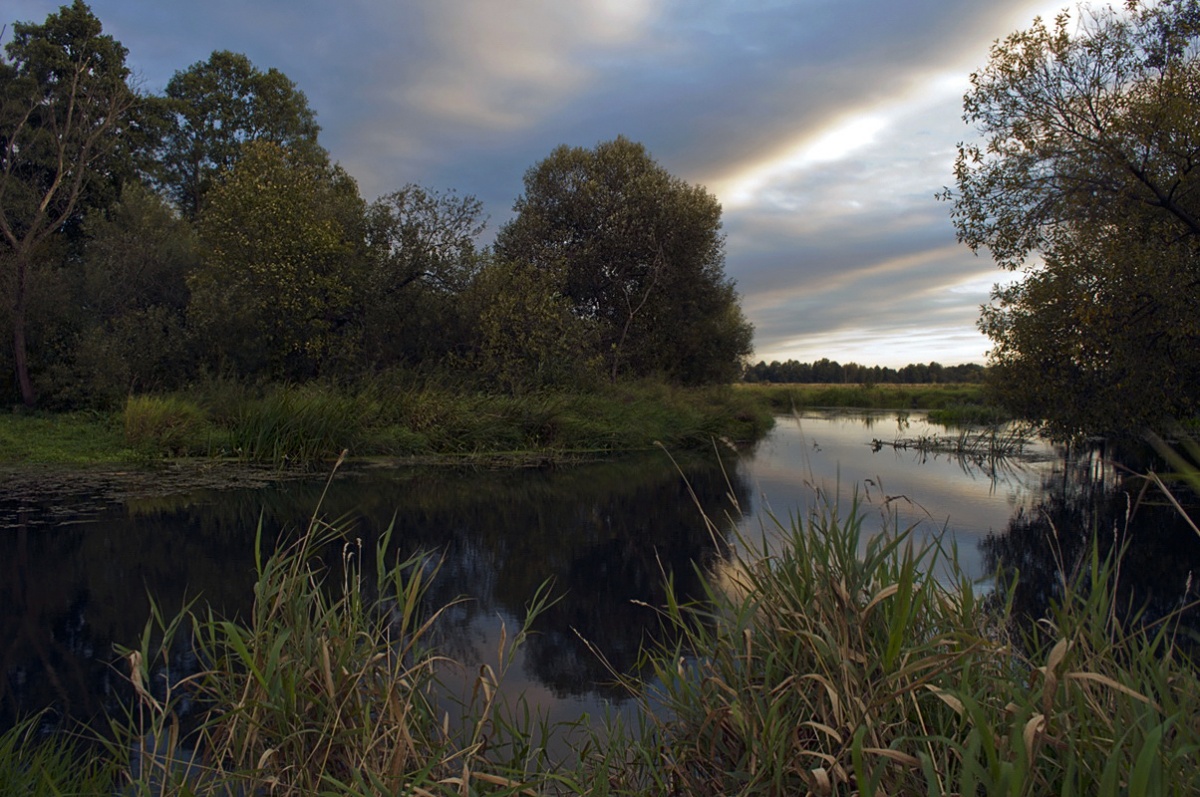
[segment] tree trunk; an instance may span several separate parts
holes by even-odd
[[[13,354],[16,378],[22,401],[26,407],[33,407],[36,399],[28,371],[25,331],[26,323],[26,283],[27,261],[18,253],[16,268],[15,292],[12,317],[13,333]]]

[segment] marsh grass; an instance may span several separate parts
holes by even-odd
[[[1194,663],[1178,645],[1179,612],[1156,623],[1143,623],[1114,604],[1120,556],[1102,557],[1095,545],[1086,566],[1063,578],[1053,612],[1029,631],[1015,628],[1002,590],[982,596],[959,566],[954,549],[937,540],[917,541],[914,528],[865,536],[857,503],[846,513],[827,501],[818,513],[765,529],[760,541],[739,540],[731,559],[717,568],[704,601],[667,604],[660,615],[677,643],[650,648],[644,663],[653,672],[652,687],[641,694],[645,726],[593,754],[591,764],[606,775],[604,788],[589,794],[890,795],[1196,794],[1200,787],[1195,757],[1200,751],[1200,688]],[[571,782],[576,791],[601,780],[594,774]]]
[[[60,797],[64,795],[98,795],[111,793],[118,773],[111,761],[93,755],[86,744],[63,743],[61,739],[45,736],[40,733],[41,717],[34,715],[19,722],[0,735],[0,797]]]
[[[988,406],[984,386],[971,383],[933,384],[791,384],[747,383],[736,386],[737,390],[742,391],[765,403],[776,413],[788,413],[800,408],[912,409],[931,410],[963,416],[976,411],[992,416],[997,410]]]
[[[230,424],[230,443],[239,458],[281,466],[326,467],[344,450],[354,449],[364,434],[374,412],[370,402],[359,396],[319,387],[280,387],[259,398],[246,401],[238,408]]]
[[[111,758],[121,763],[129,781],[126,793],[144,795],[271,794],[275,795],[433,793],[516,792],[523,788],[516,778],[539,752],[503,739],[534,739],[534,730],[498,716],[497,684],[525,636],[523,628],[502,644],[498,663],[480,668],[466,734],[453,734],[437,715],[433,698],[440,659],[433,645],[432,631],[442,608],[430,608],[424,598],[437,563],[422,555],[402,561],[389,561],[389,532],[368,552],[339,525],[314,517],[304,534],[267,554],[260,530],[256,558],[258,575],[252,608],[246,618],[225,618],[208,611],[187,611],[169,619],[155,611],[136,648],[123,651],[136,699],[127,716],[115,719],[106,740]],[[171,673],[172,651],[182,635],[201,664],[198,673]],[[541,593],[530,606],[531,620],[545,602]]]
[[[127,399],[122,415],[125,440],[129,447],[138,452],[148,455],[163,453],[171,455],[208,454],[208,432],[211,426],[206,412],[195,403],[178,396],[131,396]]]

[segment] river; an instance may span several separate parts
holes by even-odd
[[[1024,574],[1017,607],[1035,613],[1053,591],[1057,563],[1078,556],[1092,528],[1108,530],[1128,507],[1115,489],[1130,480],[1098,449],[1071,458],[1043,441],[1033,441],[1016,457],[993,459],[917,450],[904,442],[955,434],[914,413],[806,412],[779,419],[774,432],[752,449],[738,452],[717,441],[708,454],[675,457],[664,450],[594,465],[508,471],[347,467],[333,479],[292,480],[244,489],[208,489],[164,497],[99,502],[85,493],[48,505],[28,496],[0,496],[0,567],[4,573],[0,609],[0,724],[9,725],[17,715],[50,707],[50,718],[89,718],[117,709],[129,694],[112,647],[134,644],[148,617],[151,596],[168,613],[195,597],[231,615],[247,607],[254,578],[254,538],[260,522],[267,540],[297,532],[315,512],[346,527],[348,538],[371,546],[390,524],[397,556],[426,550],[443,562],[429,598],[432,606],[454,602],[437,632],[446,654],[468,665],[462,679],[479,663],[494,663],[502,627],[511,637],[537,587],[547,582],[558,600],[544,613],[505,679],[510,694],[522,693],[554,722],[621,709],[627,698],[606,667],[635,676],[639,647],[658,632],[654,607],[664,602],[663,573],[687,596],[703,593],[693,562],[707,565],[744,541],[757,539],[825,504],[858,505],[870,530],[915,526],[917,535],[938,535],[957,544],[961,566],[986,589],[998,564],[1018,565]],[[1180,599],[1200,552],[1196,536],[1158,502],[1145,502],[1156,531],[1140,536],[1130,574],[1160,613]]]

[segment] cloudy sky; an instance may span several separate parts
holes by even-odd
[[[356,177],[367,200],[411,183],[478,196],[490,217],[490,234],[509,217],[525,171],[559,144],[590,146],[621,134],[645,144],[657,161],[676,176],[708,187],[724,205],[728,273],[738,284],[746,314],[756,327],[755,359],[820,359],[898,366],[911,362],[983,362],[989,343],[974,329],[979,307],[1002,272],[956,243],[947,206],[933,197],[950,180],[956,142],[973,135],[960,118],[969,73],[985,64],[991,42],[1069,4],[1040,0],[361,0],[91,0],[91,9],[124,46],[145,90],[159,93],[173,73],[224,49],[245,53],[259,68],[280,68],[305,92],[322,126],[322,144]],[[41,21],[66,0],[5,0],[0,22]]]

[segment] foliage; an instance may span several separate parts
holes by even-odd
[[[511,393],[546,387],[586,387],[597,383],[601,364],[596,353],[596,324],[575,314],[568,299],[556,291],[557,281],[553,272],[518,263],[494,261],[482,270],[472,286],[469,301],[476,309],[475,344],[471,362],[476,370],[494,384]]]
[[[254,66],[245,55],[224,51],[214,51],[207,61],[196,63],[174,75],[166,86],[166,105],[171,121],[161,143],[160,167],[162,186],[189,219],[198,216],[205,197],[221,173],[232,168],[240,157],[243,144],[254,141],[267,141],[301,154],[315,165],[326,165],[327,156],[317,143],[319,128],[305,96],[287,76],[272,67],[264,72]]]
[[[362,314],[364,359],[369,367],[384,368],[442,358],[461,344],[466,329],[474,324],[472,316],[462,317],[461,300],[483,262],[475,244],[485,227],[481,203],[473,197],[439,192],[410,184],[373,202],[367,210],[366,231],[369,273],[366,279]]]
[[[878,366],[867,366],[852,362],[843,364],[826,358],[810,363],[793,360],[768,362],[762,361],[747,368],[744,377],[745,382],[860,384],[871,386],[879,384],[973,383],[983,381],[985,370],[982,365],[974,364],[944,366],[937,362],[909,364],[898,369]]]
[[[169,208],[164,201],[140,183],[126,183],[119,201],[104,210],[90,210],[81,227],[86,244],[75,268],[70,268],[67,292],[71,306],[87,309],[74,314],[59,325],[64,347],[38,382],[43,397],[53,405],[116,407],[133,391],[160,391],[180,387],[195,369],[184,315],[189,299],[185,278],[197,265],[195,232]]]
[[[178,397],[129,396],[123,414],[125,441],[133,450],[152,455],[163,453],[175,455],[208,453],[204,442],[209,423],[203,410],[195,404]]]
[[[515,202],[516,217],[501,229],[495,245],[500,259],[527,264],[556,276],[575,313],[598,329],[598,349],[611,379],[624,374],[639,376],[658,374],[685,383],[730,381],[740,372],[741,358],[749,353],[752,329],[742,316],[732,282],[724,275],[724,240],[720,230],[720,205],[703,187],[686,184],[658,165],[641,145],[621,137],[590,149],[561,146],[525,174],[525,194]]]
[[[0,233],[5,292],[10,304],[14,363],[22,402],[32,406],[35,396],[29,373],[26,336],[29,285],[32,259],[49,238],[71,221],[87,197],[109,189],[104,183],[122,172],[113,166],[120,156],[124,129],[138,98],[128,84],[129,71],[125,64],[126,49],[110,36],[103,35],[101,24],[82,0],[47,17],[45,24],[16,23],[12,41],[5,47],[6,59],[0,62]]]
[[[311,378],[350,342],[344,334],[361,276],[356,268],[362,208],[354,181],[339,169],[318,166],[272,143],[253,142],[247,144],[239,161],[212,190],[198,223],[204,261],[188,280],[192,295],[189,316],[210,346],[217,365],[240,374],[267,373],[284,378]]]
[[[978,126],[983,143],[961,145],[955,171],[957,193],[947,192],[959,238],[977,251],[986,247],[1002,268],[1025,271],[1024,280],[994,291],[994,304],[984,310],[980,328],[994,340],[992,375],[1012,408],[1049,426],[1061,438],[1084,432],[1125,432],[1197,411],[1200,340],[1190,308],[1196,301],[1195,261],[1200,240],[1200,219],[1193,165],[1200,143],[1195,87],[1200,77],[1197,6],[1190,0],[1170,0],[1154,5],[1132,2],[1124,13],[1109,9],[1088,13],[1074,33],[1065,12],[1050,27],[1041,21],[994,44],[989,64],[973,75],[964,103],[964,120]]]

